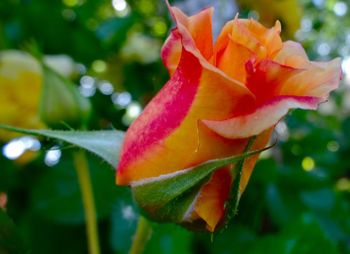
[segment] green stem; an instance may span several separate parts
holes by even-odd
[[[90,254],[100,254],[99,243],[96,214],[95,205],[90,175],[89,171],[88,164],[85,154],[83,150],[79,150],[74,153],[74,163],[77,174],[80,187],[81,191],[85,214],[86,226],[89,251]]]
[[[152,233],[152,229],[151,225],[147,219],[140,215],[139,219],[135,235],[134,236],[132,245],[129,254],[142,254],[148,241],[150,240]]]

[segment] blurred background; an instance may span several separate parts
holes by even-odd
[[[213,236],[203,233],[192,233],[174,225],[166,224],[154,224],[154,231],[145,253],[177,254],[182,253],[244,253],[251,254],[350,253],[350,9],[350,0],[236,0],[180,0],[171,2],[180,7],[188,14],[192,14],[207,6],[215,5],[214,28],[216,35],[227,20],[232,19],[239,10],[240,17],[253,17],[269,27],[278,19],[282,22],[284,39],[293,39],[303,44],[311,60],[326,60],[341,56],[344,75],[341,86],[317,112],[295,110],[277,126],[275,135],[279,141],[273,149],[264,153],[255,169],[248,187],[241,200],[239,213],[226,230]],[[35,42],[44,55],[44,62],[70,80],[91,105],[90,119],[84,124],[86,129],[113,129],[126,130],[132,121],[141,113],[143,108],[168,79],[168,75],[160,59],[160,48],[173,24],[163,0],[0,0],[0,50],[5,53],[9,49],[23,50],[31,43]],[[87,248],[83,207],[76,172],[73,168],[71,147],[61,143],[27,136],[21,137],[0,131],[0,253],[87,253]],[[115,171],[98,158],[90,155],[88,157],[98,216],[100,242],[102,253],[127,253],[134,233],[139,212],[133,202],[128,188],[115,186]],[[26,127],[48,127],[32,118],[33,112],[20,110],[20,97],[25,97],[27,107],[37,109],[41,90],[29,84],[16,87],[2,87],[0,79],[0,122]],[[13,62],[13,68],[21,65]],[[68,128],[62,124],[61,129]]]

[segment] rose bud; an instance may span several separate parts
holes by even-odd
[[[161,54],[164,63],[170,74],[170,79],[146,107],[137,120],[131,125],[126,134],[117,171],[117,185],[131,185],[136,200],[151,218],[160,221],[174,222],[192,228],[203,228],[213,232],[223,223],[228,207],[227,203],[236,173],[231,161],[218,165],[215,160],[244,153],[249,140],[257,136],[249,151],[254,151],[264,148],[267,144],[274,126],[293,108],[316,109],[319,103],[326,101],[331,90],[337,89],[341,75],[340,58],[327,62],[311,62],[300,44],[290,41],[282,42],[280,36],[281,27],[278,20],[273,28],[268,29],[256,21],[236,18],[225,25],[214,45],[212,34],[212,8],[206,9],[195,15],[188,17],[179,8],[168,6],[177,26],[171,32],[163,47]],[[239,188],[239,197],[244,190],[259,155],[256,154],[245,158]]]
[[[42,85],[42,72],[41,67],[37,60],[29,54],[15,50],[5,50],[0,52],[0,123],[25,128],[43,128],[45,125],[40,120],[38,112]],[[0,140],[6,141],[19,135],[17,133],[11,132],[0,131]]]

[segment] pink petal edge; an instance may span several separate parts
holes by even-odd
[[[278,123],[282,117],[286,115],[290,109],[294,109],[298,108],[303,109],[317,109],[319,103],[322,102],[322,98],[307,96],[278,96],[269,101],[262,106],[258,108],[252,113],[221,121],[201,120],[209,129],[226,138],[233,139],[246,138],[260,133]]]

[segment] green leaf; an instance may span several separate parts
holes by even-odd
[[[119,253],[124,254],[129,253],[130,248],[132,244],[132,237],[136,230],[139,215],[139,211],[134,202],[129,188],[119,187],[121,188],[116,188],[117,192],[118,199],[113,206],[110,218],[110,239],[109,239],[113,253]]]
[[[80,187],[77,181],[76,171],[72,170],[74,167],[72,153],[63,153],[60,163],[47,170],[40,175],[35,184],[30,190],[32,208],[36,213],[45,218],[55,222],[66,224],[80,224],[84,223],[85,219]],[[118,190],[114,183],[115,179],[115,172],[109,169],[108,164],[101,164],[101,159],[91,155],[87,157],[89,168],[97,215],[97,219],[102,219],[108,216],[111,212],[114,204],[119,197]]]
[[[229,198],[225,205],[227,213],[226,224],[237,214],[238,207],[241,194],[242,194],[240,190],[240,184],[243,171],[244,164],[245,162],[245,158],[240,159],[235,165],[234,170],[235,176],[232,189],[231,189]],[[245,153],[250,151],[253,144],[256,139],[256,136],[253,136],[253,137],[249,139],[248,143],[244,150],[244,154]]]
[[[18,232],[17,231],[15,224],[13,222],[4,211],[0,207],[0,253],[7,253],[16,254],[27,253],[25,250],[23,242]]]
[[[26,129],[18,128],[0,124],[0,129],[8,130],[30,135],[43,136],[49,138],[57,139],[77,146],[85,149],[97,155],[109,163],[112,167],[116,168],[118,162],[119,154],[124,136],[124,133],[121,131],[113,130],[91,131],[73,131],[51,130],[40,130]]]
[[[151,254],[155,253],[162,254],[177,254],[179,253],[184,254],[188,254],[193,253],[192,248],[192,240],[194,234],[176,225],[172,224],[153,224],[153,232],[152,236],[150,240],[147,244],[144,253],[147,254]]]
[[[171,221],[180,223],[187,209],[195,198],[197,196],[192,193],[198,193],[198,189],[216,169],[239,161],[247,157],[255,155],[269,148],[269,147],[263,149],[249,152],[221,159],[212,160],[195,167],[175,173],[161,176],[148,181],[140,181],[132,185],[134,195],[140,206],[149,211],[153,218],[162,221]]]

